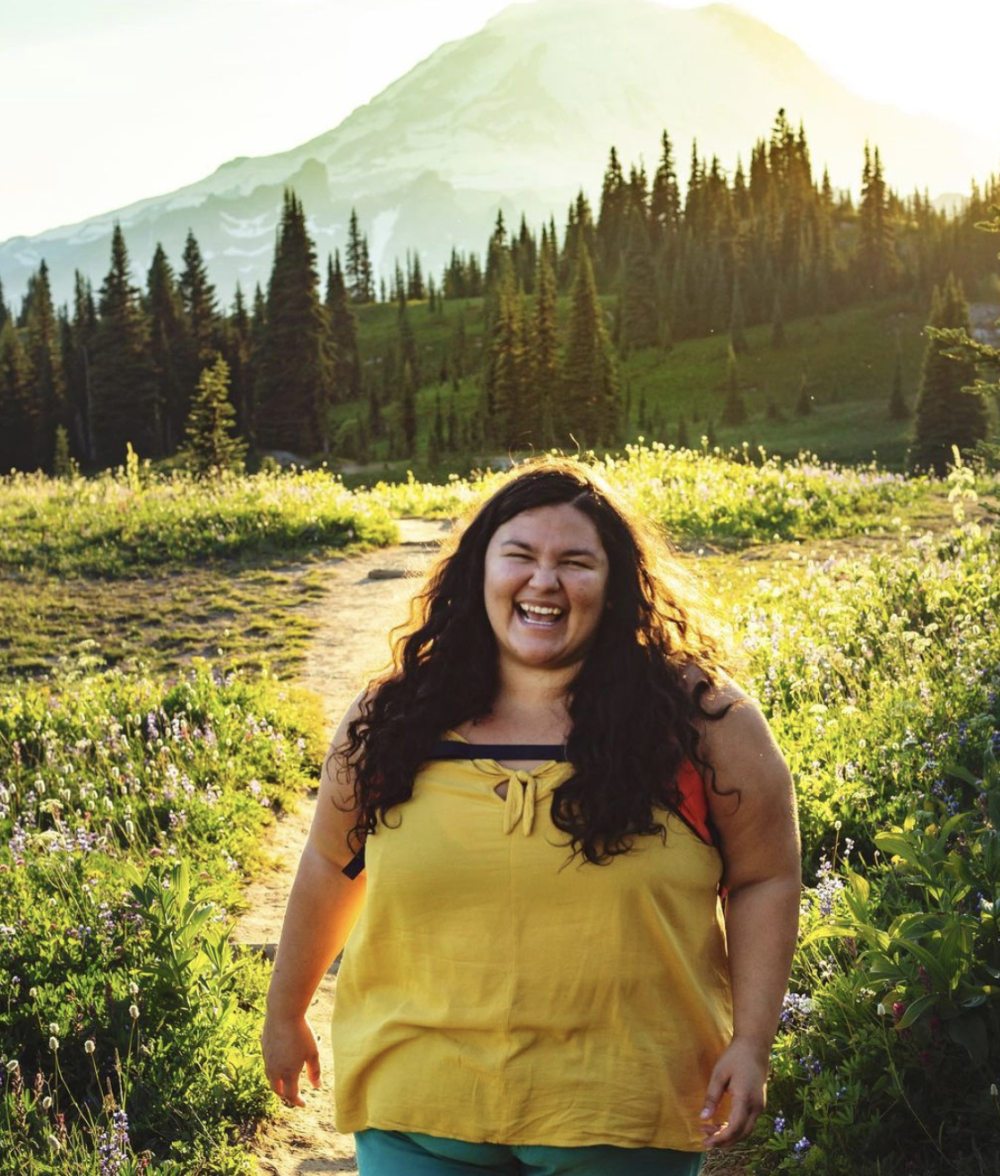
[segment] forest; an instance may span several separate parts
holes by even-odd
[[[761,388],[746,375],[752,338],[757,369],[780,370],[792,323],[837,323],[849,311],[905,317],[946,330],[969,328],[968,296],[996,300],[995,260],[989,239],[974,230],[1000,199],[1000,176],[973,185],[960,207],[938,209],[927,194],[893,192],[878,148],[864,144],[859,200],[814,175],[806,133],[779,111],[773,126],[730,175],[717,158],[703,159],[694,143],[684,187],[667,132],[652,178],[641,164],[626,167],[611,148],[596,209],[580,190],[561,227],[497,224],[481,254],[454,251],[441,276],[423,274],[418,241],[387,281],[373,272],[368,239],[352,214],[344,249],[320,261],[308,230],[308,212],[293,191],[285,192],[268,289],[216,291],[197,241],[190,233],[177,269],[158,245],[142,288],[133,282],[125,233],[116,226],[107,274],[98,290],[78,272],[72,305],[55,308],[43,260],[16,312],[0,297],[0,469],[66,471],[72,463],[89,472],[121,464],[130,445],[141,457],[188,466],[215,459],[199,437],[227,438],[216,457],[225,464],[275,453],[299,459],[426,463],[528,449],[612,447],[644,435],[682,445],[719,434],[736,442],[767,436],[770,423],[809,415],[816,396],[808,360],[795,356],[794,387]],[[933,367],[942,345],[918,340],[916,328],[875,342],[892,375],[884,380],[885,410],[907,441],[910,468],[945,471],[954,445],[965,451],[986,435],[991,425],[982,402],[959,394],[972,369],[956,361]],[[688,401],[671,393],[685,344],[710,338],[724,374],[708,390],[686,372]],[[903,357],[922,372],[904,387]],[[811,368],[830,363],[825,350]]]

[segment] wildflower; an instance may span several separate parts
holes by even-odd
[[[139,991],[139,986],[135,981],[131,981],[128,986],[129,992],[132,996],[138,995]]]
[[[84,1044],[84,1048],[85,1052],[89,1055],[95,1053],[96,1045],[93,1039],[88,1039]]]
[[[37,988],[32,986],[29,990],[29,997],[33,999],[37,998]]]
[[[53,1022],[49,1024],[49,1029],[50,1035],[57,1036],[59,1032],[59,1025]]]
[[[775,1118],[773,1128],[774,1126],[774,1133],[778,1135],[782,1135],[785,1129],[786,1121],[783,1116],[780,1115]]]
[[[990,1087],[990,1095],[994,1098],[1000,1097],[1000,1091],[998,1091],[997,1083],[993,1083]]]
[[[802,1158],[811,1147],[812,1143],[807,1137],[803,1136],[796,1143],[793,1147],[793,1152],[797,1158]]]
[[[133,1020],[137,1020],[140,1014],[139,1009],[136,1004],[131,1004],[128,1011],[130,1016]]]
[[[877,1014],[880,1016],[886,1016],[888,1011],[885,1005],[880,1001],[877,1006]]]
[[[49,1047],[52,1052],[57,1052],[59,1048],[59,1039],[54,1035],[49,1038]]]
[[[6,1072],[9,1074],[15,1074],[19,1069],[19,1063],[17,1059],[12,1059],[6,1063]]]
[[[46,1111],[50,1110],[53,1104],[53,1099],[49,1096],[45,1096],[42,1101],[42,1108]]]
[[[54,1135],[50,1134],[47,1138],[48,1146],[54,1151],[58,1151],[61,1149],[62,1145],[59,1139]]]

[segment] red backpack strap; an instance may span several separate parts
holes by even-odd
[[[681,767],[677,778],[678,800],[678,813],[694,832],[707,844],[716,845],[717,839],[710,818],[706,794],[706,784],[692,761],[685,761]]]

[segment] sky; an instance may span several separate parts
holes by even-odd
[[[0,241],[68,224],[198,181],[234,157],[286,151],[332,128],[443,43],[476,33],[509,0],[0,0],[0,110],[4,111],[0,143]],[[951,0],[930,16],[919,16],[914,0],[837,0],[835,5],[806,0],[739,0],[737,6],[794,40],[811,58],[857,93],[910,111],[935,114],[981,135],[996,135],[1000,165],[1000,107],[996,93],[996,61],[1000,48],[1000,0]],[[699,7],[701,0],[671,0],[671,7]]]

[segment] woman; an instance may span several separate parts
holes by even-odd
[[[291,895],[270,991],[263,1044],[270,1085],[290,1103],[303,1106],[298,1084],[303,1065],[314,1087],[319,1083],[318,1045],[304,1015],[319,979],[351,933],[338,981],[334,1037],[338,1126],[356,1134],[361,1176],[481,1172],[693,1175],[707,1149],[729,1145],[749,1134],[763,1106],[768,1059],[790,970],[799,901],[799,849],[790,776],[759,711],[723,672],[716,647],[654,557],[655,546],[602,482],[581,465],[545,459],[518,470],[480,509],[428,580],[390,670],[357,701],[340,726],[323,775],[319,806]]]

